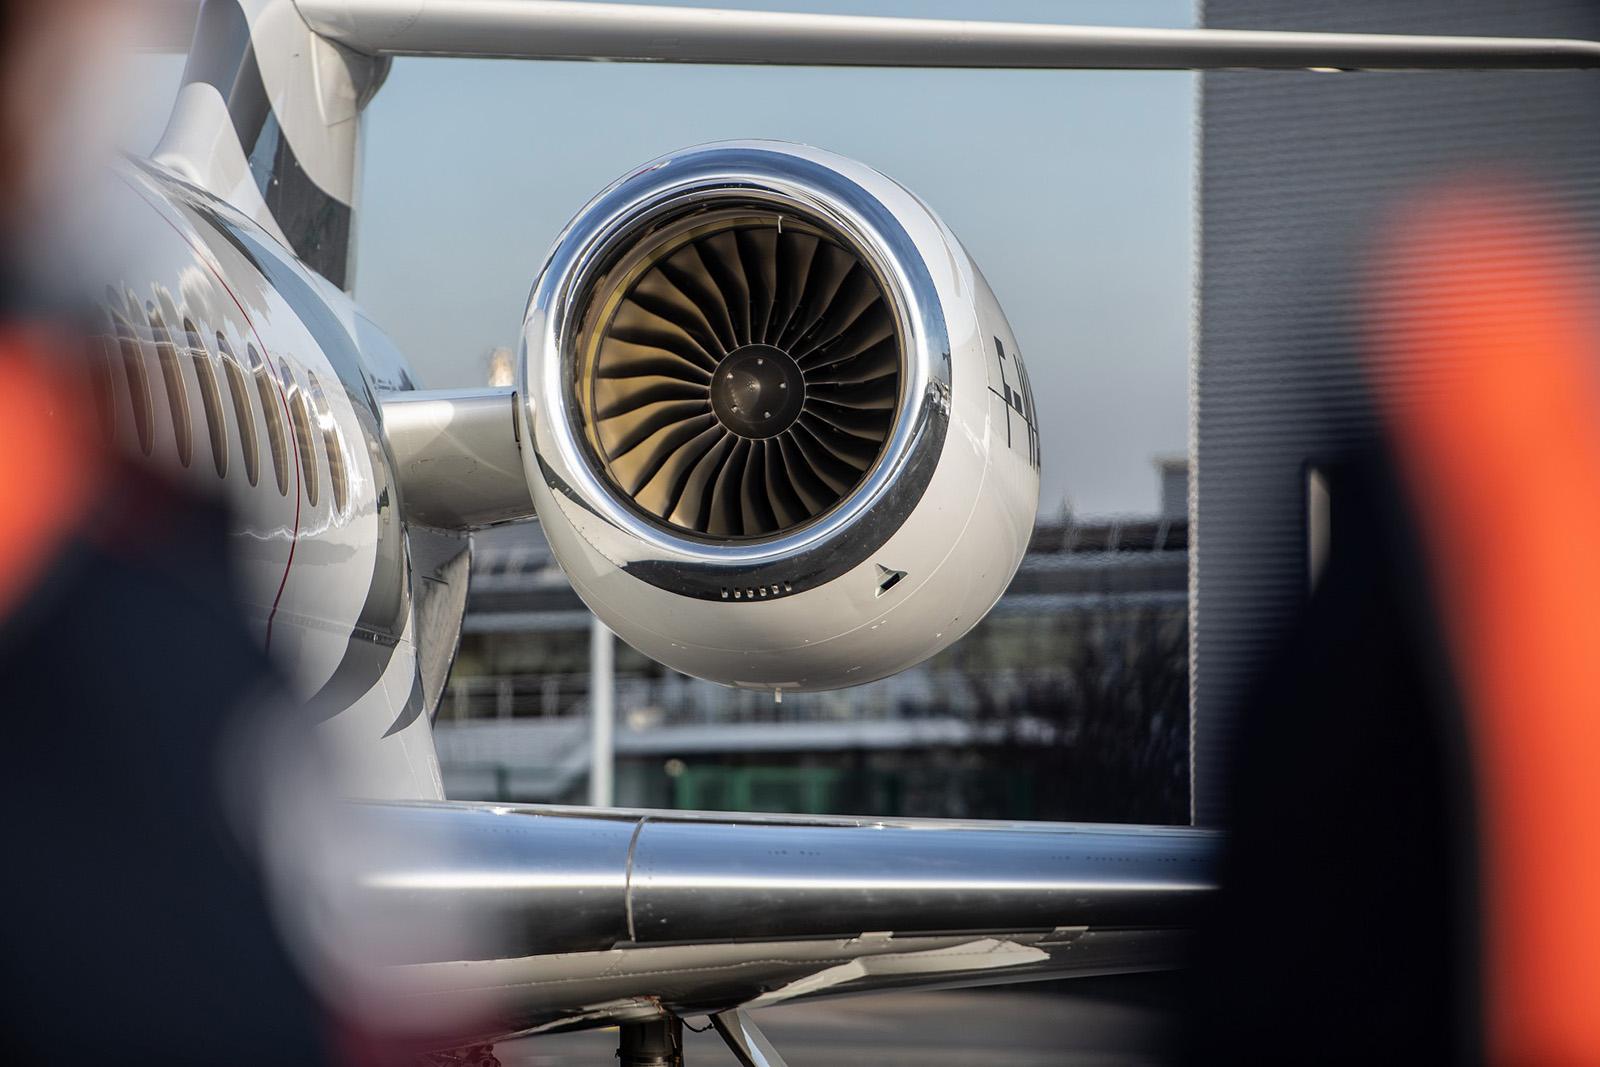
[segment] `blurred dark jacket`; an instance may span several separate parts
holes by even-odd
[[[252,716],[285,709],[276,678],[241,617],[227,551],[227,517],[217,504],[182,493],[155,471],[128,466],[95,451],[80,411],[47,405],[43,397],[63,397],[41,353],[24,340],[0,345],[0,374],[12,387],[0,403],[59,418],[0,418],[0,686],[7,724],[6,771],[0,778],[0,847],[9,868],[0,890],[0,1057],[9,1063],[214,1062],[310,1065],[328,1060],[322,1012],[287,954],[270,917],[261,872],[224,809],[225,753]],[[49,483],[76,487],[52,498]]]

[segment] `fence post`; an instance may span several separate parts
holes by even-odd
[[[589,801],[592,806],[609,807],[614,803],[614,768],[613,634],[596,616],[591,624],[590,678],[589,697],[591,712],[591,762],[589,788]]]

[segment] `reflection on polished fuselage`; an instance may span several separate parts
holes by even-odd
[[[493,1004],[507,1033],[546,1030],[604,1021],[719,1010],[730,1004],[772,1004],[803,997],[956,980],[965,983],[1135,971],[1170,965],[1185,950],[1184,930],[1210,887],[1211,835],[1185,829],[1016,823],[1012,824],[544,808],[465,804],[362,805],[354,823],[365,837],[405,843],[363,874],[359,910],[389,914],[405,926],[454,912],[470,912],[479,924],[453,939],[393,947],[399,976],[389,992],[402,1002]],[[433,843],[449,841],[445,868]]]
[[[218,200],[150,166],[119,167],[105,206],[117,222],[106,244],[103,283],[97,286],[104,334],[91,356],[101,424],[124,453],[151,461],[198,491],[223,496],[234,518],[233,548],[246,611],[297,698],[321,718],[349,792],[367,797],[440,798],[442,791],[425,709],[416,644],[409,553],[390,451],[382,430],[379,394],[412,389],[410,373],[396,351],[342,293],[308,270],[260,228]]]

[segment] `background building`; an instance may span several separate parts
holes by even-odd
[[[1065,515],[1040,523],[1019,572],[990,616],[952,648],[902,675],[849,690],[784,697],[726,688],[678,675],[620,644],[615,657],[617,802],[626,806],[967,817],[1184,820],[1188,807],[1187,532],[1183,467],[1161,464],[1166,506],[1158,515],[1088,520]],[[584,797],[589,763],[589,615],[557,567],[536,523],[477,534],[464,636],[435,732],[452,797],[534,801],[578,801]]]
[[[1590,72],[1461,72],[1427,74],[1209,73],[1201,77],[1199,207],[1198,341],[1193,383],[1195,510],[1194,742],[1197,822],[1214,822],[1223,814],[1225,766],[1237,709],[1302,605],[1309,584],[1309,470],[1376,444],[1379,416],[1370,400],[1363,311],[1376,239],[1409,204],[1464,182],[1511,183],[1527,212],[1563,220],[1564,239],[1577,257],[1592,259],[1600,226],[1600,145],[1591,134],[1600,115],[1600,99]],[[1476,35],[1600,39],[1600,6],[1574,0],[1476,0],[1466,3],[1324,0],[1205,0],[1201,22],[1211,28]],[[1388,388],[1426,389],[1448,366],[1385,368]]]

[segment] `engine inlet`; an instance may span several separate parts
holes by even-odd
[[[677,532],[722,539],[763,539],[790,533],[828,513],[862,484],[881,458],[901,406],[903,347],[898,321],[875,272],[841,235],[801,216],[737,209],[692,214],[655,230],[591,288],[574,399],[598,469],[633,507],[655,523]]]

